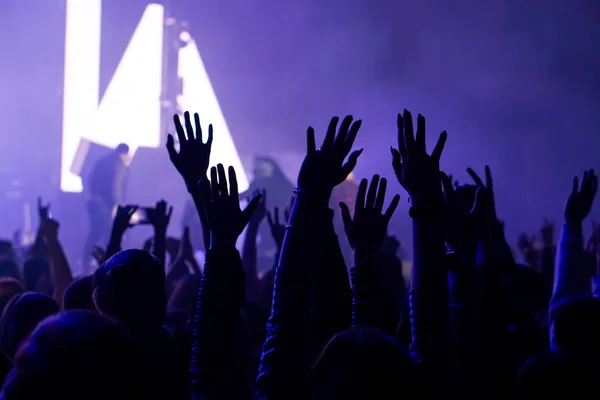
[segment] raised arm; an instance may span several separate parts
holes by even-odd
[[[321,256],[314,242],[315,234],[327,224],[330,217],[329,201],[333,188],[345,180],[356,164],[360,151],[353,152],[345,164],[344,161],[350,152],[357,133],[360,127],[361,121],[353,122],[352,117],[348,116],[344,119],[336,135],[339,119],[332,118],[324,141],[320,149],[316,149],[314,130],[309,128],[307,134],[307,153],[299,173],[297,195],[291,213],[281,252],[279,263],[276,272],[271,316],[267,325],[267,339],[264,346],[255,391],[255,399],[285,400],[304,399],[310,360],[311,340],[307,335],[313,335],[313,321],[309,316],[308,305],[311,299],[312,274],[311,263],[318,262]]]
[[[395,195],[389,207],[383,212],[387,183],[385,178],[380,179],[379,175],[374,175],[367,194],[368,181],[364,179],[360,182],[356,199],[354,217],[351,216],[348,206],[343,201],[340,205],[346,234],[351,245],[354,250],[355,260],[355,266],[350,270],[353,296],[352,307],[352,328],[376,328],[394,337],[399,315],[389,314],[397,311],[396,307],[388,303],[391,294],[385,293],[384,276],[382,269],[381,249],[390,219],[399,203],[400,195]]]
[[[53,298],[60,304],[62,303],[63,295],[67,287],[72,283],[73,279],[72,273],[67,259],[61,244],[58,238],[58,232],[59,224],[55,221],[49,218],[44,224],[41,233],[47,244],[50,261],[50,268],[51,276],[54,288]]]
[[[179,153],[175,148],[175,142],[173,136],[169,134],[167,140],[167,150],[171,161],[183,179],[187,189],[191,195],[198,213],[202,227],[204,244],[204,248],[208,249],[210,245],[210,230],[208,225],[202,193],[207,191],[198,190],[199,181],[208,184],[207,172],[210,160],[210,156],[213,138],[213,128],[211,123],[208,128],[208,136],[206,144],[203,142],[201,125],[199,116],[196,112],[194,115],[194,127],[192,124],[189,112],[184,112],[185,131],[178,115],[174,115],[174,122],[179,144]]]
[[[413,232],[414,260],[411,278],[411,288],[409,294],[409,302],[411,309],[412,351],[415,361],[423,363],[435,378],[440,378],[446,374],[448,351],[447,347],[448,325],[448,284],[447,271],[444,264],[445,244],[440,221],[443,209],[443,200],[440,179],[439,162],[447,136],[443,131],[431,155],[426,153],[425,130],[425,117],[418,115],[416,137],[413,128],[412,114],[406,109],[403,114],[398,114],[397,124],[399,149],[392,149],[394,171],[400,183],[410,195],[411,208],[410,212],[413,222]]]
[[[246,293],[249,299],[255,301],[260,297],[260,288],[257,273],[257,247],[256,242],[260,226],[266,215],[266,192],[262,191],[262,200],[260,201],[256,210],[253,214],[247,227],[242,253],[242,260],[243,266],[246,276]],[[254,196],[258,195],[258,192],[253,195]]]
[[[248,385],[248,360],[249,356],[240,312],[245,300],[244,284],[245,276],[239,254],[235,247],[236,241],[248,223],[260,200],[260,195],[253,198],[244,211],[240,209],[236,175],[233,167],[229,167],[229,187],[223,164],[211,169],[211,190],[203,193],[203,199],[211,199],[205,202],[207,219],[211,233],[211,242],[192,320],[192,348],[190,370],[192,399],[245,399],[251,397],[251,389]]]
[[[166,265],[167,230],[173,209],[173,207],[168,207],[167,203],[163,200],[156,203],[156,207],[151,209],[146,210],[147,217],[154,229],[153,250],[152,252],[163,265]]]
[[[598,179],[593,170],[585,171],[580,187],[578,177],[574,177],[572,190],[565,207],[564,215],[565,221],[559,238],[556,259],[553,289],[550,304],[550,318],[552,318],[552,309],[558,303],[570,297],[585,295],[590,293],[590,275],[587,271],[583,258],[583,246],[582,223],[590,211],[597,191]],[[551,346],[555,347],[554,338],[551,332]],[[550,325],[554,321],[550,320]]]

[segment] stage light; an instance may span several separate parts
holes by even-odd
[[[209,122],[214,126],[214,138],[211,153],[211,166],[221,163],[226,166],[231,166],[235,168],[240,192],[247,190],[249,186],[248,180],[213,88],[195,42],[187,32],[182,32],[179,38],[189,36],[190,40],[187,45],[179,50],[179,75],[183,81],[182,95],[178,97],[178,104],[182,110],[198,110],[203,127],[203,131],[207,132]]]
[[[65,57],[63,135],[61,169],[61,189],[66,192],[82,192],[82,179],[71,171],[76,157],[86,157],[77,151],[82,138],[101,145],[113,148],[121,142],[128,143],[133,154],[140,147],[158,148],[165,144],[160,143],[162,67],[163,63],[164,7],[158,4],[148,5],[105,92],[103,98],[99,100],[101,21],[102,0],[67,0]],[[188,44],[178,51],[178,75],[182,82],[182,94],[177,100],[178,109],[200,112],[204,124],[212,123],[215,129],[211,160],[236,167],[240,191],[248,189],[248,181],[197,47],[188,31],[182,31],[178,37]]]

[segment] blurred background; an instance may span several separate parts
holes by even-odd
[[[572,177],[586,168],[600,169],[600,112],[600,2],[593,0],[488,0],[423,0],[419,1],[363,0],[298,0],[291,2],[271,0],[168,1],[102,0],[101,9],[100,97],[106,90],[149,4],[164,6],[165,32],[180,29],[187,31],[197,47],[248,179],[252,180],[253,158],[266,155],[276,159],[292,184],[303,156],[307,125],[323,133],[331,116],[350,114],[365,120],[355,147],[366,147],[355,173],[357,179],[379,173],[394,180],[388,146],[396,144],[395,114],[405,108],[427,116],[428,142],[432,147],[440,131],[446,130],[449,136],[441,167],[461,183],[468,182],[467,165],[482,173],[488,163],[494,175],[499,216],[505,221],[509,241],[513,244],[519,231],[537,231],[545,217],[561,223],[563,205],[571,187]],[[0,0],[0,225],[0,237],[10,237],[15,230],[34,231],[37,223],[35,200],[39,195],[53,203],[52,212],[61,222],[69,253],[78,258],[87,227],[84,194],[61,191],[61,170],[64,106],[66,1],[44,0]],[[161,123],[156,142],[159,146],[140,147],[133,157],[127,201],[149,207],[162,197],[176,206],[170,234],[180,235],[183,205],[187,198],[183,183],[169,163],[163,144],[173,106],[161,97]],[[407,196],[397,184],[388,185],[403,196],[391,229],[410,258],[410,235]],[[179,87],[171,65],[169,74],[163,69],[161,84],[175,97]],[[181,40],[177,33],[164,40],[163,68],[173,61],[172,44]],[[129,240],[140,240],[152,235],[145,227]],[[203,110],[192,101],[185,104],[202,115]],[[141,129],[135,135],[151,135]],[[591,213],[599,218],[600,208]]]

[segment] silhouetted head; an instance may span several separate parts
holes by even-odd
[[[530,358],[522,367],[517,378],[517,398],[525,400],[536,399],[567,398],[582,399],[597,391],[597,381],[600,371],[597,360],[580,355],[561,352],[550,352]]]
[[[510,322],[514,324],[525,321],[531,321],[540,313],[546,311],[549,299],[545,297],[543,282],[541,274],[526,265],[518,264],[505,276],[505,287],[508,295],[509,305],[509,314]]]
[[[421,389],[419,382],[419,375],[417,369],[404,349],[392,338],[375,329],[353,329],[335,335],[327,344],[311,370],[310,377],[310,399],[345,399],[354,398],[391,399],[401,398],[408,384],[412,387],[411,393],[419,393]]]
[[[15,295],[9,302],[4,309],[0,322],[0,345],[5,354],[10,358],[13,359],[20,345],[41,321],[50,316],[59,312],[59,306],[53,299],[43,294],[32,292]]]
[[[138,374],[138,368],[132,343],[122,328],[115,322],[98,314],[87,311],[70,311],[47,319],[38,326],[24,344],[16,356],[14,369],[7,379],[3,391],[3,400],[69,399],[132,399],[145,398]]]
[[[130,149],[128,145],[123,143],[121,143],[116,147],[114,151],[116,155],[120,158],[123,163],[128,166],[129,165],[131,161],[131,157],[129,153]]]
[[[600,299],[586,296],[570,298],[556,305],[551,311],[551,321],[553,321],[551,328],[553,331],[555,340],[560,350],[579,354],[600,355],[600,319]]]
[[[66,289],[63,296],[62,303],[64,310],[85,310],[94,311],[96,310],[92,299],[93,289],[93,275],[88,275],[86,276],[80,277],[72,282]]]
[[[2,277],[4,278],[0,278],[0,316],[6,305],[15,295],[20,294],[26,292],[21,282],[14,278]]]
[[[5,240],[0,240],[0,260],[14,260],[15,258],[15,254],[13,246],[11,241]]]
[[[117,320],[129,329],[134,331],[160,329],[164,318],[166,309],[165,284],[165,273],[162,264],[148,252],[141,250],[126,250],[118,253],[112,257],[96,270],[93,279],[93,300],[98,311]]]
[[[23,266],[23,281],[26,291],[41,291],[41,286],[47,286],[42,282],[50,280],[50,268],[49,264],[46,260],[38,258],[33,258],[26,261]],[[53,293],[44,293],[50,295]]]
[[[11,277],[16,279],[21,280],[21,277],[17,263],[11,259],[4,259],[0,261],[0,277]]]

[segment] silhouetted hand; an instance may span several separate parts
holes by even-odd
[[[244,210],[240,210],[238,187],[236,174],[234,168],[230,166],[228,170],[229,178],[229,190],[227,179],[224,168],[222,164],[218,164],[217,167],[212,167],[211,172],[210,193],[207,189],[207,185],[200,185],[200,188],[205,192],[201,195],[206,199],[206,211],[211,234],[211,249],[220,248],[231,248],[235,247],[237,239],[247,225],[261,198],[261,194],[252,198],[247,206]]]
[[[579,224],[586,218],[590,211],[598,188],[598,179],[593,169],[584,172],[583,180],[579,188],[578,177],[574,177],[572,191],[567,201],[565,208],[565,220],[570,223]]]
[[[162,232],[166,232],[170,219],[173,210],[173,206],[167,208],[167,201],[162,200],[157,203],[155,208],[147,209],[146,214],[149,221],[156,231]]]
[[[116,208],[116,212],[113,223],[113,232],[122,235],[128,228],[132,226],[130,222],[131,218],[138,208],[138,206],[128,205],[123,206],[119,206]]]
[[[452,249],[466,256],[475,251],[477,242],[477,233],[475,227],[475,210],[474,208],[475,200],[474,196],[469,195],[470,188],[457,186],[454,185],[451,176],[446,175],[444,172],[440,172],[440,176],[446,205],[443,220],[445,239]]]
[[[250,224],[257,226],[263,221],[267,213],[266,204],[266,191],[263,189],[262,193],[259,191],[255,191],[252,193],[252,197],[261,196],[261,200],[259,201],[255,211],[252,215],[250,222]],[[251,199],[248,199],[249,204]]]
[[[56,221],[52,219],[46,219],[42,225],[42,229],[41,233],[45,240],[50,241],[56,241],[58,237],[58,235],[59,223]]]
[[[38,209],[38,213],[41,223],[42,223],[50,218],[50,203],[46,203],[46,205],[43,204],[42,199],[41,197],[38,197],[38,201],[37,205]]]
[[[362,122],[361,120],[353,122],[353,116],[346,116],[343,120],[336,135],[339,117],[332,117],[325,138],[320,148],[316,149],[314,129],[310,126],[307,131],[307,153],[300,170],[298,178],[298,187],[303,191],[310,193],[320,200],[329,201],[333,188],[345,180],[355,167],[362,150],[355,151],[350,154],[353,144]],[[347,163],[343,162],[350,153]]]
[[[498,222],[497,213],[496,215],[495,198],[493,188],[493,181],[490,167],[486,165],[485,170],[486,183],[484,184],[480,177],[471,168],[467,168],[467,171],[475,183],[479,188],[477,191],[475,203],[479,203],[481,213],[480,214],[482,221],[488,224],[493,224]],[[479,201],[477,198],[479,195]]]
[[[207,172],[209,164],[211,148],[213,139],[213,128],[211,123],[208,128],[208,138],[205,144],[202,140],[202,131],[198,113],[194,114],[195,126],[195,130],[191,123],[189,111],[184,113],[185,127],[185,132],[178,115],[174,115],[174,121],[180,147],[178,154],[175,149],[173,136],[169,134],[167,140],[167,148],[169,155],[171,161],[185,181],[188,191],[197,190],[199,180],[207,179]]]
[[[267,211],[267,218],[271,233],[274,240],[278,248],[281,249],[286,229],[286,224],[289,219],[290,213],[290,209],[286,208],[284,211],[284,217],[285,221],[280,222],[280,215],[279,208],[275,206],[273,213]]]
[[[368,179],[361,180],[357,193],[354,216],[352,218],[348,207],[344,202],[340,202],[339,204],[346,234],[352,248],[365,248],[377,251],[380,249],[386,234],[389,222],[399,203],[400,195],[395,195],[386,211],[382,214],[387,185],[387,179],[380,179],[379,175],[374,175],[367,193]]]
[[[397,119],[399,149],[391,148],[393,169],[399,182],[409,194],[412,206],[425,203],[438,203],[441,198],[441,190],[439,178],[439,162],[447,137],[446,131],[442,132],[434,149],[429,156],[426,151],[426,133],[425,118],[419,114],[417,118],[417,127],[416,138],[414,133],[412,115],[407,109],[403,114],[398,114]]]

